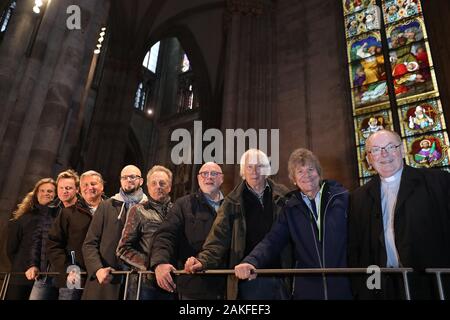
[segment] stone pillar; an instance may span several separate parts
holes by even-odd
[[[274,57],[273,52],[274,47],[273,38],[274,26],[272,9],[270,1],[258,0],[227,0],[226,35],[227,39],[225,65],[224,98],[222,116],[222,130],[240,128],[244,130],[251,128],[257,129],[268,129],[275,128],[276,124],[272,115],[275,109],[274,98],[275,88],[273,74]],[[239,180],[239,165],[224,165],[224,171],[225,175],[224,190],[229,191]]]
[[[0,165],[4,174],[0,181],[0,221],[5,222],[22,196],[31,189],[35,182],[40,178],[51,175],[69,111],[80,98],[76,96],[77,88],[86,80],[88,63],[92,57],[100,24],[104,24],[109,10],[109,0],[94,1],[88,0],[76,1],[81,10],[81,30],[68,30],[66,23],[69,16],[66,12],[68,6],[74,4],[69,0],[50,1],[35,37],[35,41],[27,55],[22,42],[26,44],[33,33],[34,23],[27,22],[32,14],[33,0],[18,1],[18,15],[13,18],[13,24],[1,47],[0,56],[0,71],[2,83],[9,83],[7,88],[2,87],[0,94],[6,102],[7,118],[2,117],[1,130]],[[1,235],[6,232],[0,230]]]
[[[36,78],[39,70],[31,71],[35,58],[27,58],[25,55],[31,36],[33,29],[38,17],[33,13],[32,8],[34,4],[34,0],[26,0],[18,2],[11,18],[5,35],[0,47],[0,99],[2,106],[2,114],[0,118],[0,167],[6,169],[10,163],[11,155],[17,142],[17,138],[23,124],[27,108],[20,100],[25,100],[22,96],[23,91],[30,93],[32,84],[28,84],[25,80],[27,76],[30,78]],[[0,170],[0,187],[2,184],[3,180],[7,173],[7,170]],[[51,31],[45,28],[46,33]],[[52,19],[48,15],[46,19]]]
[[[125,155],[128,139],[128,132],[133,109],[134,99],[138,81],[138,76],[142,65],[140,59],[128,55],[128,54],[112,48],[113,52],[109,52],[103,72],[103,78],[99,91],[87,139],[85,146],[82,151],[82,160],[84,169],[93,169],[101,172],[107,184],[105,186],[105,190],[106,194],[111,195],[118,191],[120,184],[119,178],[120,172],[124,164]],[[145,168],[140,168],[144,175]]]

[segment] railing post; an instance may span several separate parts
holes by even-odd
[[[435,273],[437,280],[438,287],[440,300],[445,300],[445,296],[442,284],[441,276],[441,272],[439,271]]]
[[[9,273],[5,273],[5,276],[3,280],[2,286],[0,292],[0,300],[5,300],[7,291],[8,289],[10,278],[11,274]]]
[[[409,284],[407,275],[408,271],[402,271],[403,279],[404,283],[405,291],[406,300],[411,300],[410,293]]]
[[[127,271],[126,276],[125,286],[124,289],[123,300],[126,300],[127,298],[127,294],[129,282],[129,277],[130,273],[128,272]]]
[[[138,278],[137,293],[136,296],[136,300],[139,300],[141,287],[142,276],[142,272],[139,272],[138,275],[139,275]]]

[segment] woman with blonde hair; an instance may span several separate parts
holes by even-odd
[[[13,214],[8,227],[7,253],[11,263],[13,272],[25,272],[29,266],[31,255],[32,239],[33,233],[36,229],[39,218],[44,212],[48,210],[48,205],[54,200],[56,193],[56,184],[54,180],[50,178],[43,178],[36,183],[32,191],[26,195]],[[7,300],[28,300],[34,282],[27,280],[23,274],[12,276],[6,297]]]

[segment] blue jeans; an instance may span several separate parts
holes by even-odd
[[[253,280],[249,280],[239,281],[238,290],[238,299],[243,300],[286,300],[290,299],[288,291],[284,282],[281,278],[270,277],[266,277],[260,276]]]
[[[34,283],[30,295],[29,300],[57,300],[58,298],[58,288],[55,286],[54,282],[54,278],[50,277],[45,277],[37,279]]]

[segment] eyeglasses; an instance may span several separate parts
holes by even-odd
[[[381,154],[382,150],[383,150],[390,154],[394,152],[397,148],[399,148],[401,144],[395,145],[390,144],[385,147],[380,147],[376,146],[367,151],[369,153],[376,156]]]
[[[223,174],[223,173],[215,171],[207,172],[209,171],[205,171],[203,172],[199,172],[199,175],[203,178],[207,178],[209,176],[213,178],[214,178]]]
[[[137,175],[129,175],[127,176],[122,176],[120,177],[122,181],[123,180],[128,180],[135,181],[136,179],[140,179],[141,177]]]

